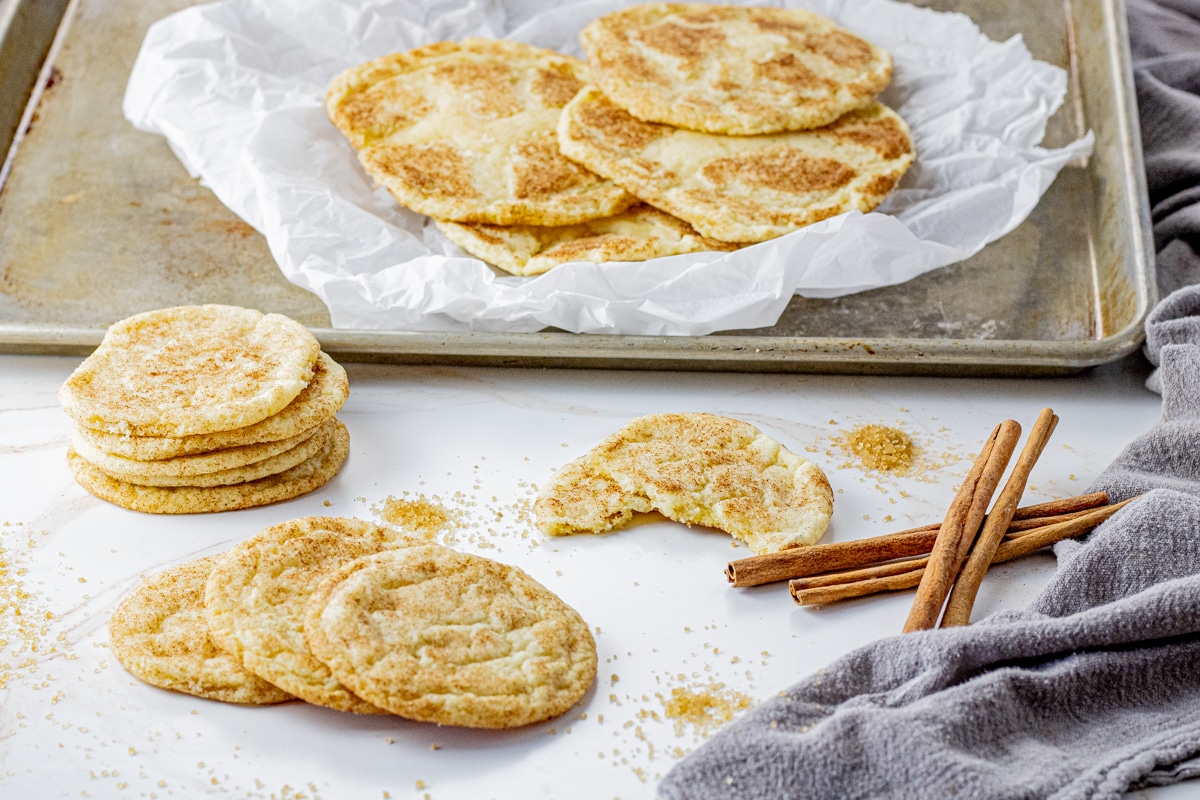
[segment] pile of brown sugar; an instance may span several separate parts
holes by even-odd
[[[389,496],[384,502],[382,509],[375,509],[386,522],[418,534],[428,541],[433,541],[435,534],[450,522],[453,514],[443,507],[423,497],[419,497],[415,500],[401,499]]]
[[[915,450],[911,437],[901,429],[874,424],[866,424],[856,428],[846,435],[844,446],[860,459],[864,468],[890,472],[901,475],[908,475],[914,465]]]

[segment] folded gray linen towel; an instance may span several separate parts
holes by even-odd
[[[1143,494],[1085,540],[1059,543],[1057,573],[1028,609],[993,615],[968,627],[914,633],[875,642],[844,657],[732,722],[668,772],[657,788],[665,800],[820,798],[1117,799],[1133,789],[1200,777],[1200,284],[1200,172],[1200,0],[1128,0],[1137,82],[1163,300],[1148,318],[1146,355],[1157,368],[1150,385],[1163,394],[1163,421],[1127,447],[1092,486],[1118,500]]]

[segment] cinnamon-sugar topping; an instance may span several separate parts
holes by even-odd
[[[909,135],[894,118],[887,116],[873,115],[870,109],[864,111],[852,112],[824,130],[836,138],[872,149],[882,158],[892,160],[912,151],[912,145]]]
[[[718,30],[712,28],[681,24],[672,20],[668,20],[640,31],[634,38],[649,48],[687,62],[697,62],[715,47],[723,43],[726,37]]]
[[[466,104],[474,114],[483,119],[493,119],[514,114],[521,110],[522,104],[515,91],[514,86],[517,76],[513,69],[506,64],[495,62],[451,62],[437,65],[433,72],[434,76],[454,90],[458,101]]]
[[[600,179],[594,174],[565,158],[560,151],[554,133],[545,132],[515,145],[512,152],[513,178],[512,192],[516,198],[527,198],[552,195],[575,188],[598,183]]]
[[[827,191],[844,186],[857,175],[854,169],[834,159],[811,157],[798,150],[783,145],[769,149],[750,151],[734,156],[711,161],[702,169],[702,175],[714,184],[721,185],[739,183],[796,194],[817,191]]]
[[[530,92],[549,107],[562,107],[575,96],[584,84],[573,72],[560,66],[537,69],[530,83]]]
[[[469,162],[453,145],[442,143],[425,145],[382,145],[366,152],[364,158],[376,168],[401,177],[411,186],[430,195],[438,195],[448,197],[478,197],[479,193],[473,183]]]
[[[604,98],[600,98],[596,101],[579,106],[579,121],[589,129],[617,146],[634,149],[641,149],[670,131],[668,126],[640,121]]]

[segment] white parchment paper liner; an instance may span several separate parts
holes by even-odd
[[[192,175],[200,177],[230,209],[264,235],[284,276],[323,299],[336,327],[425,331],[453,330],[534,331],[550,326],[570,331],[657,335],[703,335],[712,331],[770,326],[794,295],[833,297],[903,282],[969,256],[1023,222],[1063,165],[1091,152],[1091,134],[1061,149],[1040,148],[1045,126],[1065,95],[1065,71],[1033,59],[1019,37],[993,43],[964,15],[932,12],[889,0],[788,0],[781,5],[811,8],[893,52],[895,79],[881,99],[900,113],[912,129],[918,160],[897,189],[876,212],[845,214],[738,252],[681,255],[638,263],[567,264],[535,278],[511,278],[451,245],[424,217],[401,208],[362,171],[350,147],[327,119],[322,105],[330,80],[348,66],[430,42],[469,36],[505,37],[581,57],[576,35],[590,19],[632,3],[608,0],[562,4],[508,0],[225,0],[176,13],[151,27],[131,74],[122,110],[137,128],[162,134]]]

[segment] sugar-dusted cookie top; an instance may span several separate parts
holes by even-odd
[[[564,713],[582,697],[594,680],[597,662],[594,639],[580,615],[549,590],[517,568],[436,545],[420,545],[358,559],[324,580],[311,595],[303,628],[313,651],[347,687],[363,698],[406,718],[449,725],[483,728],[510,728],[535,723]]]
[[[204,583],[219,557],[209,557],[169,568],[145,579],[117,605],[109,621],[110,648],[123,667],[136,677],[156,687],[226,702],[248,704],[272,704],[294,699],[291,695],[242,668],[238,660],[216,647],[209,637],[203,610]]]
[[[704,236],[726,242],[757,242],[774,238],[841,213],[874,209],[895,186],[915,158],[908,127],[895,112],[878,103],[848,113],[826,127],[807,131],[737,137],[700,133],[637,119],[616,105],[595,86],[582,90],[564,110],[558,129],[560,146],[566,155],[621,185],[646,202],[690,223]]]
[[[587,66],[579,60],[525,44],[505,40],[466,39],[461,42],[441,42],[382,58],[347,70],[335,79],[327,96],[328,116],[356,149],[364,169],[405,207],[436,218],[465,222],[549,225],[571,224],[620,212],[634,201],[621,188],[561,156],[554,132],[561,109],[587,80]]]
[[[712,414],[680,413],[645,416],[635,419],[554,475],[542,488],[534,505],[538,527],[552,535],[605,531],[627,522],[634,512],[655,510],[676,521],[718,528],[747,543],[757,555],[816,542],[825,530],[832,514],[833,496],[826,476],[817,465],[792,452],[748,423]]]
[[[58,393],[64,410],[82,427],[120,434],[181,437],[247,427],[275,414],[294,400],[311,380],[320,348],[318,341],[303,325],[282,315],[225,305],[173,307],[142,313],[120,321],[110,327],[98,348],[71,374]]]
[[[354,713],[383,713],[380,709],[348,690],[311,651],[304,636],[304,606],[319,580],[357,558],[412,543],[397,531],[350,518],[308,517],[284,522],[264,530],[234,547],[217,563],[209,577],[205,592],[206,615],[213,640],[226,651],[237,654],[245,668],[308,702]]]
[[[180,437],[154,436],[137,436],[103,432],[83,427],[76,427],[75,436],[86,440],[92,447],[108,454],[138,461],[156,461],[222,450],[260,445],[293,438],[313,431],[339,411],[349,396],[349,385],[345,369],[322,351],[314,364],[313,377],[296,398],[276,414],[246,427],[211,433]]]
[[[581,38],[595,82],[613,102],[640,119],[704,132],[742,135],[814,128],[829,124],[848,111],[867,106],[890,82],[892,62],[888,52],[841,28],[823,16],[804,10],[725,5],[654,3],[634,6],[601,17],[584,28]]]

